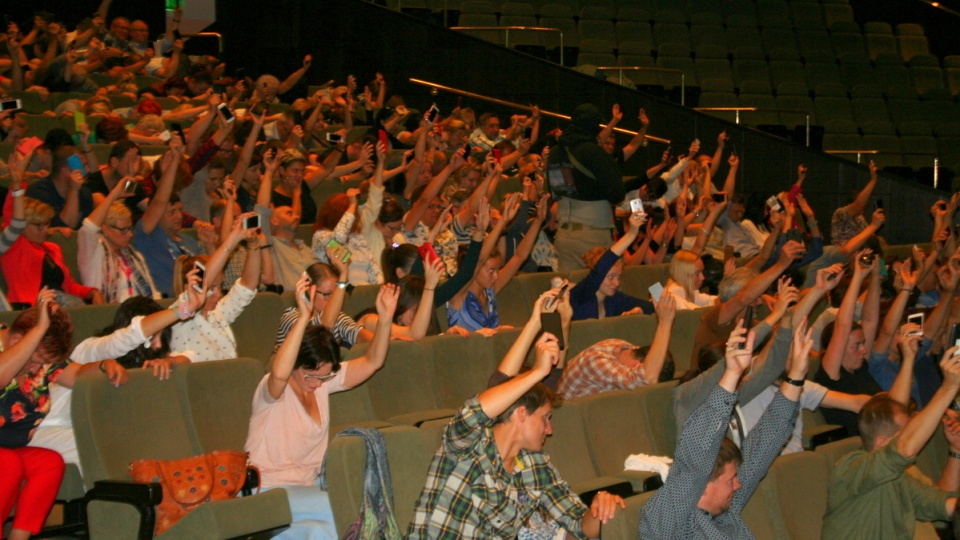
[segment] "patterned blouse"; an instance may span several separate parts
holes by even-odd
[[[54,364],[44,364],[41,369],[22,378],[19,383],[15,378],[0,393],[0,448],[17,448],[26,446],[32,436],[33,432],[50,410],[51,403],[49,393],[49,385],[56,381],[63,369],[67,366],[68,362]]]

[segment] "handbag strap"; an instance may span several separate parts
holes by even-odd
[[[596,180],[596,176],[579,162],[574,155],[570,149],[564,144],[563,147],[571,164],[580,172],[592,180]]]

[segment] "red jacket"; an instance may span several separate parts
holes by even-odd
[[[64,274],[64,280],[60,289],[69,294],[85,299],[94,288],[84,286],[74,281],[63,261],[61,249],[57,244],[50,242],[39,244],[32,243],[21,235],[14,243],[7,252],[0,256],[0,264],[8,289],[8,300],[12,303],[25,303],[33,306],[41,288],[42,273],[44,256],[48,253],[54,262],[60,267]]]

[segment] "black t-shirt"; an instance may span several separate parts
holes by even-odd
[[[311,224],[316,221],[317,213],[317,206],[308,189],[301,189],[301,203],[302,207],[301,216],[301,223],[306,224]],[[274,208],[282,206],[292,206],[293,202],[291,198],[274,190],[271,194],[271,202]]]
[[[840,376],[838,380],[832,380],[824,369],[820,369],[815,376],[814,381],[831,390],[853,394],[875,395],[883,390],[870,374],[866,362],[861,368],[853,372],[840,367]],[[831,424],[841,425],[846,428],[848,436],[856,436],[860,434],[857,425],[857,414],[852,412],[824,407],[821,410],[826,421]]]
[[[149,197],[150,193],[145,189],[143,182],[138,182],[132,196],[120,199],[131,212],[135,224],[139,219],[143,212],[138,208],[137,203]],[[111,189],[106,183],[101,170],[88,175],[85,185],[90,189],[91,193],[98,193],[107,196]]]
[[[550,150],[549,163],[569,161],[568,152],[572,153],[581,166],[592,173],[596,179],[592,179],[574,166],[573,173],[578,193],[576,199],[586,201],[595,201],[606,200],[612,204],[616,204],[622,201],[626,193],[622,178],[621,169],[614,157],[607,153],[593,140],[583,137],[561,137],[560,142]]]

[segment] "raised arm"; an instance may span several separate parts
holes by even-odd
[[[846,212],[848,217],[853,218],[862,214],[867,206],[878,179],[878,168],[874,162],[870,161],[869,165],[870,175],[868,182],[858,194],[853,203],[846,207]]]
[[[821,359],[821,368],[834,380],[839,379],[840,375],[841,364],[852,329],[856,303],[859,296],[862,283],[872,266],[865,268],[858,260],[854,265],[854,273],[835,320],[833,333],[829,344]],[[872,264],[876,264],[875,260]]]
[[[920,341],[923,335],[914,334],[920,331],[919,325],[907,324],[901,328],[901,339],[899,345],[901,356],[900,368],[889,390],[889,396],[904,405],[909,406],[914,369]]]
[[[178,135],[173,135],[171,139],[169,149],[162,159],[162,167],[161,177],[153,197],[151,198],[146,210],[141,218],[144,232],[148,234],[152,233],[158,225],[168,205],[173,189],[177,172],[184,148]]]
[[[230,176],[234,179],[235,182],[240,183],[249,165],[256,147],[258,138],[264,122],[265,113],[261,115],[252,115],[253,126],[241,150],[237,163]]]
[[[267,385],[268,391],[271,397],[276,400],[282,396],[294,368],[302,340],[313,314],[314,298],[316,294],[316,286],[311,284],[308,277],[304,275],[297,281],[295,297],[299,315],[288,332],[286,337],[275,354],[272,362]]]
[[[656,330],[648,352],[643,363],[645,377],[650,385],[658,382],[668,352],[671,333],[676,311],[676,301],[671,293],[665,292],[661,296],[660,301],[656,303],[657,325]]]
[[[914,458],[925,445],[939,425],[943,413],[952,403],[960,387],[960,364],[954,356],[958,348],[952,347],[945,352],[940,364],[944,379],[942,385],[924,408],[910,419],[897,438],[896,447],[898,453],[907,458]]]
[[[383,366],[387,354],[391,330],[391,323],[396,309],[400,290],[395,284],[383,284],[380,289],[376,301],[376,307],[379,318],[377,328],[365,354],[355,360],[351,360],[345,381],[345,386],[352,387],[358,386],[368,379]]]
[[[699,230],[694,244],[691,248],[691,251],[699,255],[703,250],[720,216],[725,210],[729,203],[729,199],[725,197],[723,203],[718,203],[711,201],[708,205],[710,209],[706,219],[703,225]]]
[[[911,260],[907,259],[901,264],[894,283],[897,293],[888,310],[873,346],[872,351],[879,354],[887,354],[904,312],[916,283],[917,271],[911,269]]]
[[[725,130],[718,135],[717,142],[717,147],[711,161],[710,170],[710,176],[714,177],[718,172],[726,142],[729,138]],[[728,194],[732,194],[732,192],[727,192]]]
[[[0,352],[0,386],[5,388],[29,361],[45,334],[50,325],[49,310],[59,308],[54,302],[56,291],[44,288],[40,292],[37,302],[39,313],[36,325],[32,328],[15,344]]]
[[[437,176],[433,177],[419,198],[413,202],[410,210],[405,217],[403,223],[403,230],[409,232],[414,230],[424,215],[430,203],[440,192],[451,173],[459,168],[463,163],[463,159],[459,152],[456,152],[450,159],[448,163],[444,168]]]
[[[264,151],[263,162],[264,171],[261,176],[257,194],[256,204],[260,206],[267,207],[271,207],[271,195],[273,188],[273,180],[279,164],[277,157],[277,151],[275,148]]]
[[[597,141],[601,144],[609,137],[613,135],[614,127],[622,120],[623,116],[619,104],[614,104],[612,107],[612,113],[611,118],[607,124],[597,136]]]
[[[637,133],[623,149],[623,153],[624,161],[629,160],[638,150],[644,143],[647,131],[650,123],[645,110],[641,108],[638,115],[641,126]]]
[[[788,269],[794,260],[802,256],[803,250],[803,245],[794,241],[788,241],[783,245],[778,261],[768,269],[746,283],[734,297],[720,305],[719,324],[723,325],[727,324],[744,309],[755,301],[782,273]]]
[[[278,94],[284,94],[293,88],[300,80],[310,68],[312,61],[312,55],[308,54],[303,59],[301,68],[300,68],[289,75],[280,85],[278,89]]]
[[[877,335],[880,311],[881,278],[879,270],[879,264],[875,261],[873,268],[871,270],[867,290],[867,295],[862,309],[861,326],[865,340],[865,349],[868,351],[872,350],[874,341]]]
[[[541,336],[536,342],[535,364],[531,369],[516,376],[501,384],[488,389],[479,394],[480,407],[488,418],[495,418],[507,410],[525,393],[549,374],[551,369],[559,360],[559,349],[556,337],[548,333]]]
[[[545,219],[549,198],[546,194],[540,201],[537,212],[532,221],[523,238],[517,247],[513,255],[510,259],[500,270],[495,287],[497,292],[501,291],[516,274],[529,256],[536,241],[541,227]],[[519,202],[512,210],[513,215],[511,219],[516,218],[516,213],[519,208]],[[506,214],[502,219],[507,219]]]

